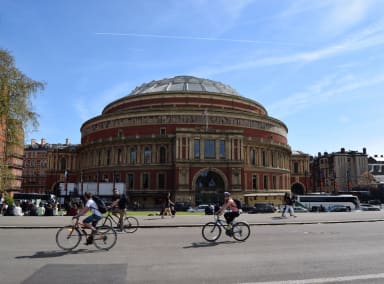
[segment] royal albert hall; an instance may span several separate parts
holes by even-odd
[[[81,145],[78,152],[78,159],[84,182],[92,181],[99,177],[105,180],[123,183],[131,202],[137,202],[145,208],[157,207],[169,191],[173,200],[180,202],[189,202],[193,205],[222,202],[223,191],[232,192],[233,196],[244,201],[244,196],[250,193],[270,194],[290,191],[290,163],[291,149],[287,141],[288,129],[284,123],[268,115],[267,111],[260,103],[242,96],[234,89],[220,82],[189,76],[179,76],[172,78],[152,81],[135,88],[130,94],[108,104],[99,115],[85,122],[81,128]]]

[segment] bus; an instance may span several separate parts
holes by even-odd
[[[296,196],[296,201],[299,205],[303,206],[312,211],[316,211],[322,207],[326,209],[326,210],[332,207],[337,206],[344,206],[351,210],[355,210],[360,208],[360,203],[359,198],[355,196],[350,194],[336,195],[332,195],[314,194],[312,195],[300,195]]]

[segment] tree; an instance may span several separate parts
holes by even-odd
[[[43,90],[45,85],[44,83],[32,80],[20,71],[15,65],[14,59],[8,51],[0,48],[0,137],[0,192],[4,192],[8,185],[9,181],[12,177],[12,173],[8,167],[9,157],[15,145],[23,145],[24,132],[30,125],[34,128],[38,128],[38,115],[33,110],[31,100],[31,96],[35,94],[38,90]]]

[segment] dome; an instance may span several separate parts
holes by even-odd
[[[220,82],[195,77],[191,76],[176,76],[176,77],[153,81],[141,85],[133,90],[129,95],[136,95],[150,93],[163,92],[198,92],[219,93],[233,95],[239,95],[236,90],[231,87]]]

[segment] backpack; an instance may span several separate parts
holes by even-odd
[[[122,194],[119,199],[118,206],[121,209],[126,209],[128,201],[126,195],[124,194]]]
[[[102,213],[106,213],[107,211],[107,207],[103,200],[100,197],[96,196],[92,196],[92,198],[95,202],[97,204],[98,210]]]
[[[241,201],[238,199],[233,199],[236,204],[237,208],[240,209],[242,208]]]

